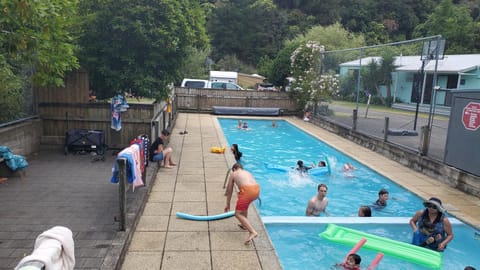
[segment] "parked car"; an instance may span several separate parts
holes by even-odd
[[[209,84],[209,82],[208,80],[194,79],[185,78],[182,82],[181,87],[192,88],[208,88]]]
[[[261,83],[257,85],[257,91],[278,91],[278,89],[271,83]]]
[[[215,89],[236,90],[244,90],[242,87],[234,83],[229,82],[215,81],[211,81],[199,79],[192,79],[185,78],[182,82],[181,87],[192,88],[208,88]]]
[[[244,90],[242,87],[234,83],[226,82],[220,82],[216,81],[218,82],[211,82],[209,88],[216,89],[234,90]]]

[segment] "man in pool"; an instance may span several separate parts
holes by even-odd
[[[378,199],[373,203],[373,207],[377,209],[383,208],[387,206],[387,201],[389,198],[389,192],[385,189],[382,188],[378,193]]]
[[[309,200],[308,203],[306,210],[306,216],[319,216],[322,212],[326,214],[328,216],[330,216],[326,209],[328,204],[328,198],[326,198],[326,196],[328,188],[325,184],[319,184],[317,188],[318,193]]]
[[[240,221],[241,227],[247,230],[249,234],[244,244],[249,244],[258,234],[250,223],[248,219],[248,208],[251,202],[258,198],[260,193],[260,187],[250,172],[243,170],[243,166],[239,163],[235,163],[232,168],[232,172],[229,177],[228,181],[227,190],[227,195],[226,206],[224,210],[226,212],[230,211],[230,204],[234,186],[235,183],[239,190],[238,195],[238,199],[236,204],[235,213],[236,218]]]

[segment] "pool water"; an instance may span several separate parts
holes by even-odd
[[[390,199],[385,209],[373,209],[372,215],[379,217],[410,217],[422,207],[422,199],[357,161],[329,146],[285,121],[277,121],[277,127],[273,128],[270,120],[248,120],[249,130],[237,129],[238,119],[219,118],[221,126],[229,145],[236,143],[243,154],[241,161],[245,169],[251,171],[261,186],[261,204],[255,203],[262,217],[273,216],[304,216],[308,200],[317,194],[317,184],[323,183],[327,184],[329,203],[327,209],[332,216],[345,217],[355,217],[360,205],[371,205],[378,197],[378,191],[384,187],[390,192]],[[342,259],[351,248],[323,240],[317,235],[325,228],[324,224],[311,225],[299,224],[291,225],[267,224],[266,228],[279,256],[284,269],[329,269],[336,262]],[[480,250],[480,240],[474,239],[474,229],[468,226],[454,225],[455,237],[444,254],[444,269],[462,269],[466,265],[480,266],[480,259],[473,255],[475,250]],[[386,225],[371,224],[353,225],[349,224],[348,227],[362,226],[361,230],[405,242],[411,242],[411,229],[408,224]],[[305,164],[315,163],[327,159],[331,167],[332,174],[328,176],[301,176],[294,172],[282,172],[270,168],[278,166],[285,168],[295,167],[298,160],[303,160]],[[386,255],[376,269],[426,269]],[[377,252],[361,250],[361,255],[365,257],[363,267],[367,267]],[[350,162],[356,169],[350,174],[343,173],[343,164]]]
[[[330,269],[334,264],[342,261],[345,256],[353,247],[332,242],[321,238],[317,235],[326,228],[326,224],[285,225],[267,224],[266,227],[284,268],[285,270],[298,269]],[[454,225],[454,231],[455,237],[443,254],[443,269],[454,269],[463,270],[466,265],[472,265],[478,268],[480,261],[477,254],[480,247],[480,240],[474,238],[475,231],[471,227],[464,225]],[[345,224],[347,225],[337,224],[346,227],[404,242],[410,242],[411,238],[411,229],[408,225],[402,224]],[[431,269],[387,255],[385,255],[378,265],[376,270]],[[361,249],[358,253],[362,258],[361,269],[366,269],[374,259],[378,252],[365,249]]]
[[[367,167],[284,121],[278,121],[278,128],[271,128],[271,121],[249,120],[249,131],[236,128],[237,120],[229,119],[220,119],[221,126],[227,139],[230,144],[236,143],[243,154],[241,161],[245,168],[254,174],[261,187],[265,187],[274,188],[275,192],[266,192],[266,188],[262,189],[261,197],[262,205],[259,209],[262,216],[304,216],[308,200],[317,194],[317,187],[319,183],[327,184],[329,203],[327,209],[332,216],[357,216],[358,206],[363,205],[371,205],[378,197],[378,191],[384,187],[389,191],[390,199],[386,208],[382,209],[373,209],[373,216],[392,216],[395,212],[395,216],[410,216],[423,204],[420,198]],[[305,164],[315,163],[326,158],[330,164],[332,173],[329,177],[324,175],[304,177],[299,175],[295,172],[288,173],[265,168],[279,166],[288,168],[296,166],[297,160],[303,160]],[[343,164],[350,163],[357,169],[347,175],[343,171]]]

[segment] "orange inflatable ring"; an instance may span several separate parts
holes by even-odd
[[[213,153],[224,153],[226,149],[226,147],[211,147],[210,151]]]

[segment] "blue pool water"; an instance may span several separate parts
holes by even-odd
[[[237,119],[218,119],[229,144],[236,143],[243,154],[242,163],[246,169],[252,172],[261,186],[261,205],[257,204],[261,216],[304,216],[307,202],[312,196],[316,195],[318,183],[325,183],[328,187],[329,204],[327,209],[332,216],[347,217],[357,215],[358,206],[375,202],[379,189],[386,188],[390,193],[390,199],[386,208],[382,210],[373,210],[373,216],[384,217],[398,216],[403,217],[410,217],[422,207],[422,201],[419,197],[365,166],[361,163],[340,152],[284,121],[277,121],[278,127],[272,128],[270,120],[248,120],[249,130],[237,129]],[[346,247],[323,240],[317,235],[323,230],[325,225],[267,225],[266,226],[284,269],[329,269],[337,260],[341,260],[351,247]],[[444,254],[444,269],[464,269],[460,267],[469,264],[480,266],[480,260],[473,251],[480,249],[480,240],[473,239],[474,229],[468,226],[459,225],[454,227],[455,238]],[[295,173],[283,172],[266,168],[278,166],[295,167],[297,160],[303,160],[306,164],[315,163],[326,158],[330,162],[332,172],[331,176],[319,176],[301,177]],[[406,242],[411,242],[411,229],[408,224],[392,225],[384,225],[368,224],[362,230]],[[425,269],[397,259],[386,256],[376,269]],[[352,174],[343,173],[343,165],[346,161],[352,163],[356,169]],[[361,255],[365,255],[365,268],[377,253],[361,250]]]

